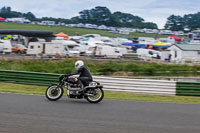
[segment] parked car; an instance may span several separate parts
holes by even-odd
[[[161,52],[159,51],[148,49],[139,48],[139,50],[138,48],[136,54],[137,52],[138,56],[144,57],[148,57],[160,59],[161,55]]]
[[[12,45],[12,51],[13,53],[22,54],[26,54],[27,50],[27,49],[24,45],[20,44],[16,44]]]

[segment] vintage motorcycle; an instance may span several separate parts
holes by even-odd
[[[68,76],[60,76],[59,80],[59,84],[53,84],[48,87],[45,94],[47,99],[52,100],[50,101],[55,101],[59,99],[63,96],[64,90],[63,88],[66,88],[67,92],[67,95],[69,98],[82,99],[84,98],[91,103],[97,103],[101,101],[103,99],[104,95],[103,86],[98,82],[94,81],[85,83],[84,86],[84,92],[79,92],[80,88],[77,83],[76,81],[75,83],[74,77],[71,77],[67,75]]]

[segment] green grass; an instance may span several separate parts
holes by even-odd
[[[0,23],[0,29],[16,29],[33,30],[50,30],[54,32],[54,34],[56,34],[60,32],[63,32],[71,36],[74,35],[94,34],[99,34],[103,36],[114,37],[157,37],[167,37],[167,35],[150,34],[142,33],[132,33],[129,35],[124,35],[111,33],[107,31],[103,30],[88,29],[84,28],[75,28],[60,26],[50,26],[40,25],[28,24],[10,23]]]
[[[4,83],[0,83],[0,92],[5,92],[16,93],[31,94],[35,94],[44,95],[44,93],[46,89],[46,87],[42,86],[25,85],[20,84]]]
[[[200,104],[200,97],[196,97],[176,96],[155,95],[138,94],[122,92],[117,92],[105,91],[105,97],[103,98],[108,99],[125,100],[145,101],[159,102],[163,102],[180,103],[187,103]],[[44,95],[46,90],[47,86],[42,86],[24,85],[20,84],[4,83],[0,83],[0,92],[5,92],[18,93],[29,94],[33,94]],[[66,96],[66,95],[67,94],[63,95]]]

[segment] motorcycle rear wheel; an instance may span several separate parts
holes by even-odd
[[[91,89],[87,91],[87,95],[88,94],[85,98],[86,98],[88,102],[93,103],[97,103],[101,101],[104,97],[104,92],[102,88],[98,88],[94,89]]]
[[[56,84],[53,84],[49,86],[46,90],[45,95],[48,100],[55,101],[59,99],[63,96],[64,91],[63,88]]]

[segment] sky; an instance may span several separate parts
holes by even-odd
[[[129,13],[133,15],[141,17],[147,22],[152,22],[157,24],[159,29],[163,28],[166,22],[168,17],[173,14],[176,15],[184,16],[186,14],[193,14],[199,12],[200,12],[200,1],[198,0],[166,0],[168,1],[162,0],[1,0],[0,3],[0,9],[4,6],[10,6],[12,9],[12,11],[16,11],[25,13],[30,12],[32,12],[37,18],[46,17],[62,18],[69,19],[72,17],[78,16],[80,11],[87,9],[89,10],[97,6],[103,6],[109,8],[112,13],[118,11],[125,13]]]

